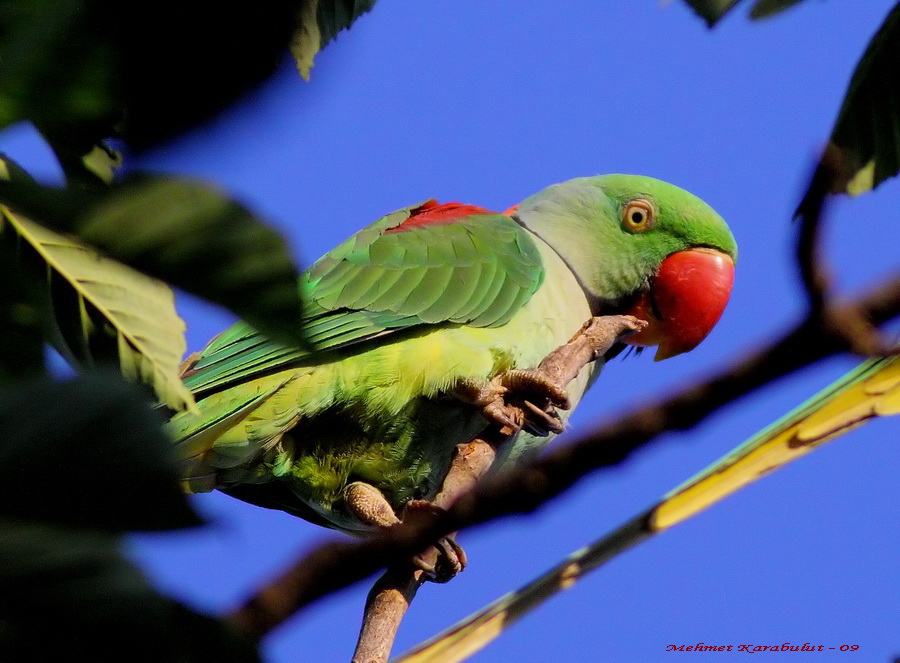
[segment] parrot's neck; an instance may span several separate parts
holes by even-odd
[[[623,269],[615,257],[618,244],[621,240],[617,229],[618,223],[609,223],[604,217],[618,218],[618,211],[613,202],[597,187],[572,181],[551,187],[527,199],[517,207],[514,218],[525,228],[539,237],[551,247],[569,267],[583,289],[596,316],[645,286],[647,277],[637,265],[628,265]]]

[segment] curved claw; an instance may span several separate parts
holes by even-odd
[[[423,571],[428,577],[436,577],[437,573],[436,565],[429,562],[426,558],[427,552],[414,555],[411,560],[413,565],[418,569]]]
[[[439,583],[446,583],[461,572],[467,565],[467,558],[465,553],[461,546],[456,542],[455,538],[451,535],[440,539],[435,546],[438,551],[438,560],[435,566],[435,571],[429,578],[432,582]]]
[[[423,571],[431,582],[440,583],[448,582],[467,567],[467,557],[463,549],[452,536],[442,537],[431,549],[412,557],[412,562],[415,567]],[[429,557],[436,557],[435,563],[430,562]]]
[[[513,435],[524,428],[535,435],[544,436],[561,433],[564,427],[556,409],[570,409],[571,405],[566,388],[561,388],[550,375],[540,369],[511,369],[499,375],[486,384],[479,385],[471,382],[462,382],[455,387],[454,393],[457,397],[480,408],[483,416],[505,435]]]
[[[488,420],[502,428],[507,428],[513,431],[520,430],[524,422],[522,421],[521,412],[515,408],[510,406],[503,401],[502,397],[498,397],[497,399],[487,404],[482,407],[482,413]]]
[[[525,419],[524,427],[530,432],[538,436],[544,437],[551,433],[558,434],[563,432],[564,426],[561,419],[552,406],[547,409],[542,409],[531,402],[526,400],[522,403],[528,410]]]
[[[533,393],[547,399],[553,407],[567,410],[571,408],[571,403],[569,399],[567,390],[561,387],[546,373],[539,369],[516,369],[507,371],[500,376],[502,385],[508,392],[518,392]]]
[[[389,528],[401,522],[380,490],[370,484],[358,481],[350,484],[344,489],[344,501],[349,511],[365,524],[380,528]],[[446,583],[464,569],[467,564],[467,557],[463,549],[452,536],[445,536],[421,553],[411,558],[411,563],[426,574],[427,578],[433,582]],[[410,500],[405,507],[406,514],[414,512],[413,518],[439,513],[443,508],[424,500]]]
[[[412,558],[413,565],[422,570],[430,581],[437,583],[446,583],[467,567],[467,557],[462,547],[458,544],[453,535],[448,535],[440,539],[428,549]],[[437,514],[443,508],[424,500],[412,500],[405,505],[407,514],[413,511],[417,514]]]

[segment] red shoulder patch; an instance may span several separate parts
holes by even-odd
[[[396,227],[386,230],[385,234],[401,232],[417,227],[451,224],[462,218],[472,215],[481,214],[496,214],[496,212],[477,206],[453,202],[441,204],[433,199],[412,210],[409,218]]]

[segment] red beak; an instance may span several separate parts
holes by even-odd
[[[642,346],[659,345],[654,360],[659,361],[692,350],[709,334],[720,318],[728,302],[734,278],[734,261],[726,254],[711,248],[697,248],[671,254],[662,263],[657,273],[650,280],[650,286],[627,312],[650,323],[643,331],[628,338],[626,343]]]

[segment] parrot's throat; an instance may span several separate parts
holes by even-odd
[[[552,241],[547,239],[540,231],[533,228],[522,219],[516,212],[518,206],[508,209],[505,213],[530,233],[538,238],[552,250],[567,267],[584,293],[593,316],[612,315],[625,313],[625,308],[632,301],[633,295],[629,295],[624,298],[618,298],[612,299],[600,296],[589,287],[582,278],[581,273],[567,256],[556,247]]]

